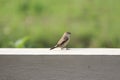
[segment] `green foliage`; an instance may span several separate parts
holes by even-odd
[[[69,45],[69,47],[75,47],[73,48],[81,47],[85,47],[85,48],[89,47],[93,47],[116,48],[120,48],[120,39],[119,35],[120,33],[119,20],[120,22],[119,13],[120,15],[119,5],[120,1],[119,0],[113,1],[115,0],[0,0],[0,47],[3,48],[21,48],[26,47],[26,48],[30,47],[34,48],[45,47],[50,47],[56,44],[59,39],[65,31],[69,31],[72,33],[71,37],[71,41]]]
[[[17,40],[14,44],[15,48],[24,48],[25,46],[25,45],[29,39],[29,37],[24,37],[24,38]]]

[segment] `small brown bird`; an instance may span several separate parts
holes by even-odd
[[[61,38],[55,46],[49,49],[51,50],[55,48],[60,47],[61,49],[61,50],[66,47],[66,46],[70,40],[70,37],[71,33],[69,32],[65,32]]]

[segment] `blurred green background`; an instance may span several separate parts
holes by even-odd
[[[71,40],[69,44],[69,47],[78,48],[120,48],[120,25],[119,27],[120,21],[120,0],[0,0],[0,47],[3,48],[45,48],[54,46],[57,42],[64,32],[68,31],[72,33],[71,38]]]

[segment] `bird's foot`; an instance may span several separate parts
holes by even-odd
[[[70,50],[70,48],[66,48],[66,50]]]

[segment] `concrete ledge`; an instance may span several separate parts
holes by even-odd
[[[118,48],[70,48],[70,50],[65,50],[67,49],[61,50],[58,48],[53,50],[49,50],[49,48],[1,48],[0,51],[0,55],[120,55],[120,49]]]
[[[119,80],[120,78],[120,56],[83,56],[58,56],[60,55],[52,56],[47,55],[43,56],[44,55],[36,56],[16,56],[18,55],[10,56],[5,56],[1,55],[0,58],[0,80]]]

